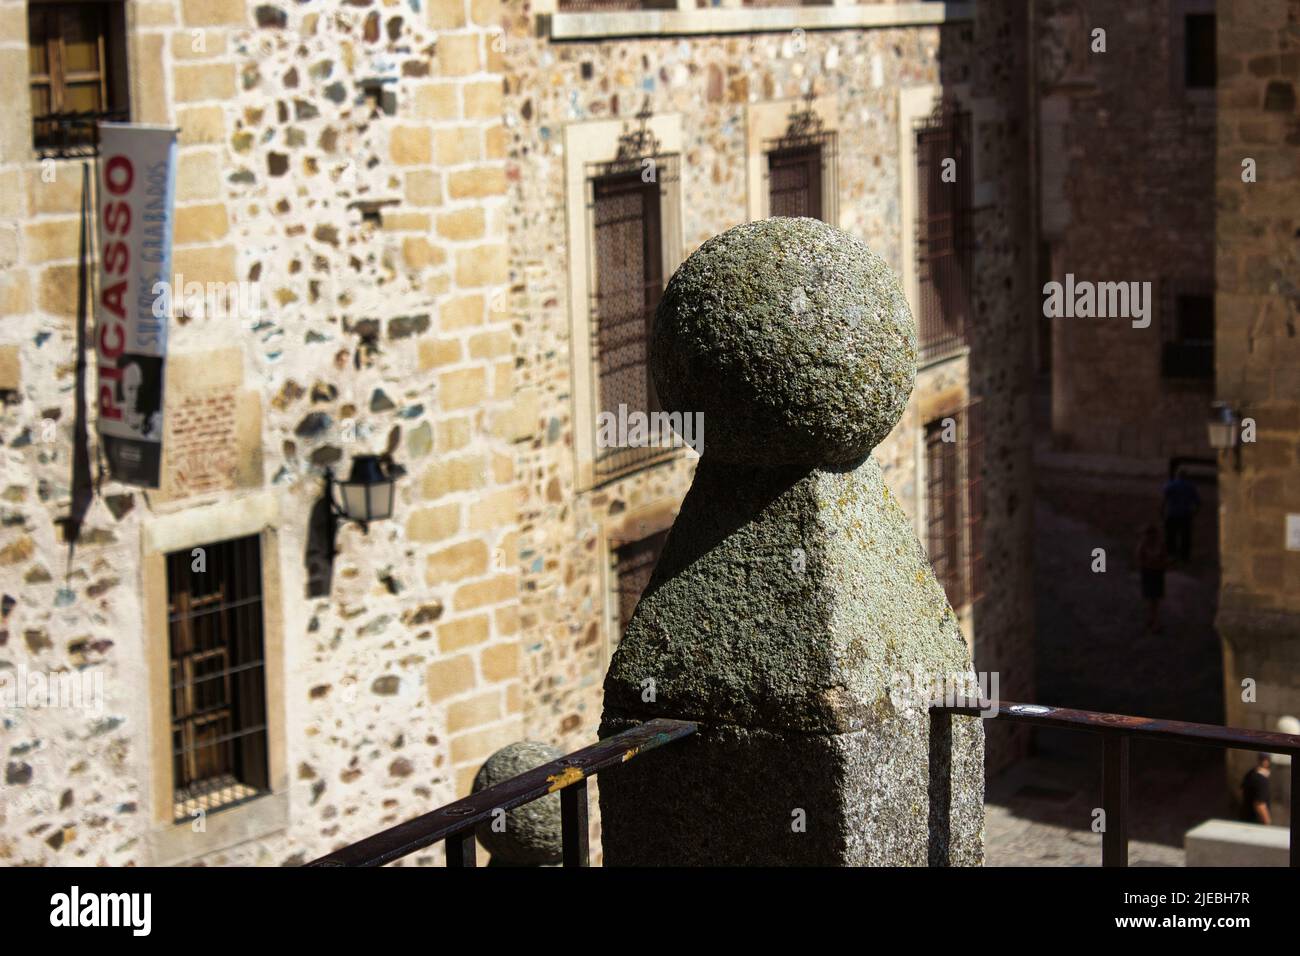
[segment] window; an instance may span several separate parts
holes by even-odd
[[[756,104],[748,110],[747,153],[761,145],[762,154],[746,157],[750,175],[760,171],[763,181],[757,195],[746,196],[753,218],[780,217],[810,217],[835,225],[837,213],[837,134],[834,129],[834,100],[818,100],[809,93],[787,107],[785,103]]]
[[[961,481],[955,416],[928,423],[925,433],[926,550],[936,576],[943,586],[950,604],[956,609],[964,603],[964,578],[961,565],[961,504],[959,496]]]
[[[228,808],[269,791],[261,557],[259,536],[255,535],[169,553],[166,558],[174,804],[173,817],[178,823],[199,813]]]
[[[1186,14],[1184,24],[1184,84],[1187,89],[1200,89],[1213,88],[1216,84],[1216,17],[1211,13]]]
[[[768,153],[769,190],[769,210],[772,217],[798,217],[823,218],[821,195],[822,163],[822,150],[819,144],[775,150]]]
[[[611,479],[674,455],[671,436],[654,435],[652,429],[632,427],[630,415],[650,415],[661,410],[650,371],[649,352],[654,319],[665,281],[662,183],[676,177],[676,157],[655,155],[653,149],[643,152],[629,147],[623,160],[599,165],[589,180],[592,249],[590,259],[595,272],[592,311],[596,368],[597,421],[606,413],[612,421],[629,423],[619,434],[646,436],[634,444],[617,443],[594,449],[594,476],[597,481]]]
[[[616,563],[616,578],[618,621],[618,637],[625,632],[637,605],[650,580],[667,539],[668,531],[664,530],[615,549]]]
[[[33,1],[28,8],[30,94],[36,149],[60,156],[93,145],[96,119],[127,119],[125,35],[122,2],[41,3]]]
[[[1169,379],[1214,380],[1214,340],[1215,332],[1213,291],[1202,283],[1170,283],[1163,297],[1165,302],[1165,319],[1163,323],[1162,376]]]
[[[670,429],[659,435],[665,417],[659,412],[648,365],[649,334],[665,281],[681,261],[683,240],[680,160],[683,139],[681,114],[651,114],[645,107],[633,118],[568,123],[563,126],[569,335],[572,374],[573,448],[577,486],[587,491],[639,471],[682,458],[681,443]]]
[[[970,220],[971,192],[973,174],[970,147],[970,114],[948,102],[942,102],[915,124],[917,171],[917,275],[919,300],[916,319],[922,357],[936,357],[964,345],[969,318],[971,263]]]

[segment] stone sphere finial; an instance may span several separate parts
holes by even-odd
[[[707,241],[680,266],[668,284],[656,315],[650,361],[659,399],[666,411],[703,414],[704,454],[723,461],[753,465],[842,466],[860,461],[885,437],[902,415],[916,377],[917,347],[915,328],[901,285],[889,266],[860,240],[813,218],[773,218],[740,225]]]
[[[532,802],[505,812],[505,829],[497,833],[490,824],[482,824],[475,829],[478,840],[491,855],[493,866],[539,866],[559,863],[562,859],[561,810],[559,793],[553,793]],[[562,753],[551,745],[530,741],[519,741],[501,748],[490,756],[477,773],[472,786],[475,793],[562,757]]]

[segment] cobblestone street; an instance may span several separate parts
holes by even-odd
[[[1137,531],[1159,514],[1160,478],[1087,478],[1039,461],[1035,519],[1035,574],[1037,650],[1037,702],[1084,709],[1212,723],[1223,723],[1220,650],[1213,626],[1218,579],[1214,558],[1216,504],[1213,485],[1199,485],[1203,503],[1196,525],[1192,561],[1167,573],[1162,634],[1146,634],[1134,556]],[[1091,831],[1093,809],[1101,805],[1101,740],[1062,731],[1039,731],[1034,755],[988,783],[986,844],[987,865],[1099,866],[1102,835]],[[1182,745],[1133,744],[1130,769],[1130,864],[1136,866],[1180,866],[1183,862],[1183,833],[1209,817],[1232,816],[1221,751]],[[1108,569],[1102,574],[1091,571],[1093,548],[1105,548]]]

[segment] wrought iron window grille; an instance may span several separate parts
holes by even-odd
[[[788,126],[781,136],[765,140],[762,146],[768,162],[764,163],[765,192],[768,197],[768,215],[773,216],[806,216],[819,219],[833,225],[837,222],[837,179],[838,137],[835,131],[826,129],[823,117],[816,111],[813,94],[809,92],[803,96],[802,107],[794,106],[788,116]]]
[[[593,464],[594,479],[599,485],[682,454],[681,444],[654,430],[655,414],[661,411],[648,368],[649,335],[663,287],[679,218],[673,205],[680,176],[680,154],[662,152],[662,144],[649,125],[651,115],[648,103],[620,135],[612,160],[586,164],[587,262],[591,264],[588,308],[592,355],[595,359],[593,392],[594,420],[605,411],[621,419],[620,405],[626,406],[625,412],[645,414],[648,428],[645,444],[596,449]]]

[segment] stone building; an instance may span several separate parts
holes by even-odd
[[[902,422],[877,451],[888,484],[916,525],[983,671],[998,672],[1002,698],[1033,699],[1029,550],[1029,310],[1038,300],[1028,269],[1026,24],[1016,5],[922,3],[638,9],[638,5],[461,0],[0,2],[0,76],[13,107],[0,118],[0,435],[3,439],[0,665],[8,675],[85,678],[102,689],[102,705],[5,709],[0,862],[293,864],[465,794],[487,755],[525,736],[571,750],[595,737],[604,670],[692,476],[695,453],[601,432],[607,416],[655,411],[653,386],[645,372],[646,321],[676,263],[714,233],[768,214],[815,215],[861,237],[901,275],[920,328],[924,367]],[[206,294],[179,304],[169,335],[161,488],[134,489],[103,474],[84,393],[77,319],[83,161],[53,114],[90,110],[179,128],[174,273]],[[339,524],[331,558],[323,472],[381,452],[403,467],[391,520]],[[1006,764],[1023,740],[990,733],[989,766]]]
[[[1101,288],[1092,312],[1039,319],[1037,349],[1039,368],[1050,373],[1052,440],[1056,450],[1094,458],[1093,468],[1139,470],[1164,475],[1172,457],[1210,458],[1204,423],[1214,380],[1214,296],[1215,0],[1181,0],[1137,5],[1116,0],[1047,0],[1036,4],[1036,107],[1039,207],[1037,225],[1039,288],[1051,281],[1076,285],[1119,283],[1142,297],[1125,303]]]
[[[1296,336],[1298,309],[1296,237],[1300,228],[1300,200],[1293,185],[1300,166],[1300,141],[1297,137],[1296,86],[1300,79],[1300,3],[1278,1],[1220,11],[1218,35],[1219,97],[1216,178],[1216,398],[1229,403],[1238,416],[1255,420],[1255,439],[1221,454],[1219,465],[1221,584],[1217,623],[1224,649],[1226,724],[1276,731],[1280,717],[1300,715],[1300,337]],[[1231,751],[1228,782],[1236,788],[1251,758]],[[1286,814],[1275,787],[1275,818]]]

